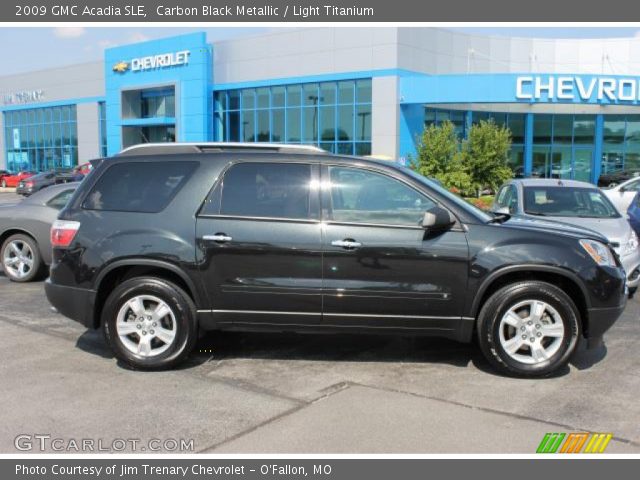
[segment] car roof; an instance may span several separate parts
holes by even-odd
[[[591,183],[574,180],[564,179],[559,179],[528,178],[524,179],[515,179],[509,182],[524,187],[562,187],[583,188],[596,189],[597,187]]]

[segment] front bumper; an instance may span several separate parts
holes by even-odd
[[[93,315],[96,295],[95,291],[65,286],[52,283],[48,278],[45,283],[45,293],[48,300],[51,304],[58,312],[67,317],[82,324],[88,328],[96,328]]]
[[[626,295],[624,302],[620,305],[616,307],[604,308],[593,308],[588,310],[588,330],[586,333],[585,337],[591,339],[598,339],[602,337],[605,332],[609,330],[612,326],[622,314],[626,306]]]
[[[630,289],[637,288],[640,283],[640,249],[636,249],[635,253],[620,258],[621,263],[626,273],[627,285]]]

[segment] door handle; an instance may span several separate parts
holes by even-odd
[[[361,247],[362,245],[361,243],[351,239],[346,239],[342,240],[335,240],[331,242],[331,245],[334,246],[341,247],[345,249],[353,249]]]
[[[223,233],[217,233],[213,235],[203,235],[203,240],[209,241],[213,241],[219,243],[224,243],[232,241],[232,237],[227,235]]]

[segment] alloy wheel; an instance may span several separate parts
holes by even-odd
[[[499,327],[499,337],[500,343],[505,352],[513,359],[524,364],[534,365],[547,361],[557,353],[561,347],[565,336],[565,328],[562,318],[556,309],[544,301],[538,300],[525,300],[514,305],[503,315]]]
[[[116,332],[123,346],[133,354],[143,357],[153,357],[161,354],[170,348],[177,336],[177,324],[175,316],[169,305],[156,296],[146,295],[138,295],[126,301],[119,310],[116,321]]]
[[[3,265],[10,275],[17,279],[21,279],[29,275],[34,266],[34,254],[27,242],[20,240],[15,240],[7,244],[3,256]]]

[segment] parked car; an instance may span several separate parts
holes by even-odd
[[[624,182],[633,178],[640,177],[640,169],[631,169],[629,170],[623,170],[606,174],[599,175],[598,184],[599,187],[607,188],[611,188],[616,186]]]
[[[118,359],[138,369],[170,368],[184,360],[195,345],[199,330],[269,330],[273,331],[379,333],[442,336],[469,343],[475,335],[488,362],[504,373],[527,377],[547,375],[566,364],[581,335],[597,342],[626,308],[626,281],[624,271],[603,235],[590,230],[489,215],[408,168],[388,162],[329,154],[315,147],[217,143],[211,144],[148,144],[127,149],[115,157],[95,161],[92,173],[83,181],[52,227],[53,260],[45,290],[50,303],[61,313],[91,328],[100,328]]]
[[[638,237],[624,215],[620,214],[602,191],[589,183],[569,180],[541,179],[517,179],[506,183],[500,190],[492,207],[493,211],[530,219],[543,217],[547,220],[560,222],[593,230],[605,236],[618,254],[627,274],[628,286],[631,294],[635,293],[640,282],[640,250],[638,246]]]
[[[611,188],[603,189],[603,191],[621,214],[625,214],[632,200],[635,196],[636,192],[640,191],[640,177],[635,177]]]
[[[634,198],[628,210],[628,214],[629,222],[632,227],[636,233],[636,234],[640,236],[640,192],[638,192]]]
[[[35,175],[35,172],[27,171],[22,171],[17,173],[13,174],[6,175],[0,178],[0,187],[5,188],[9,187],[13,188],[18,186],[19,182],[24,180],[30,177]]]
[[[38,278],[43,271],[45,266],[51,264],[51,252],[50,229],[57,216],[77,187],[77,182],[62,185],[49,187],[23,200],[17,204],[0,206],[0,258],[5,275],[12,281],[19,282],[28,282]]]
[[[34,193],[57,183],[56,178],[56,173],[52,171],[37,174],[22,180],[17,184],[16,193],[20,195],[27,196],[31,195]]]

